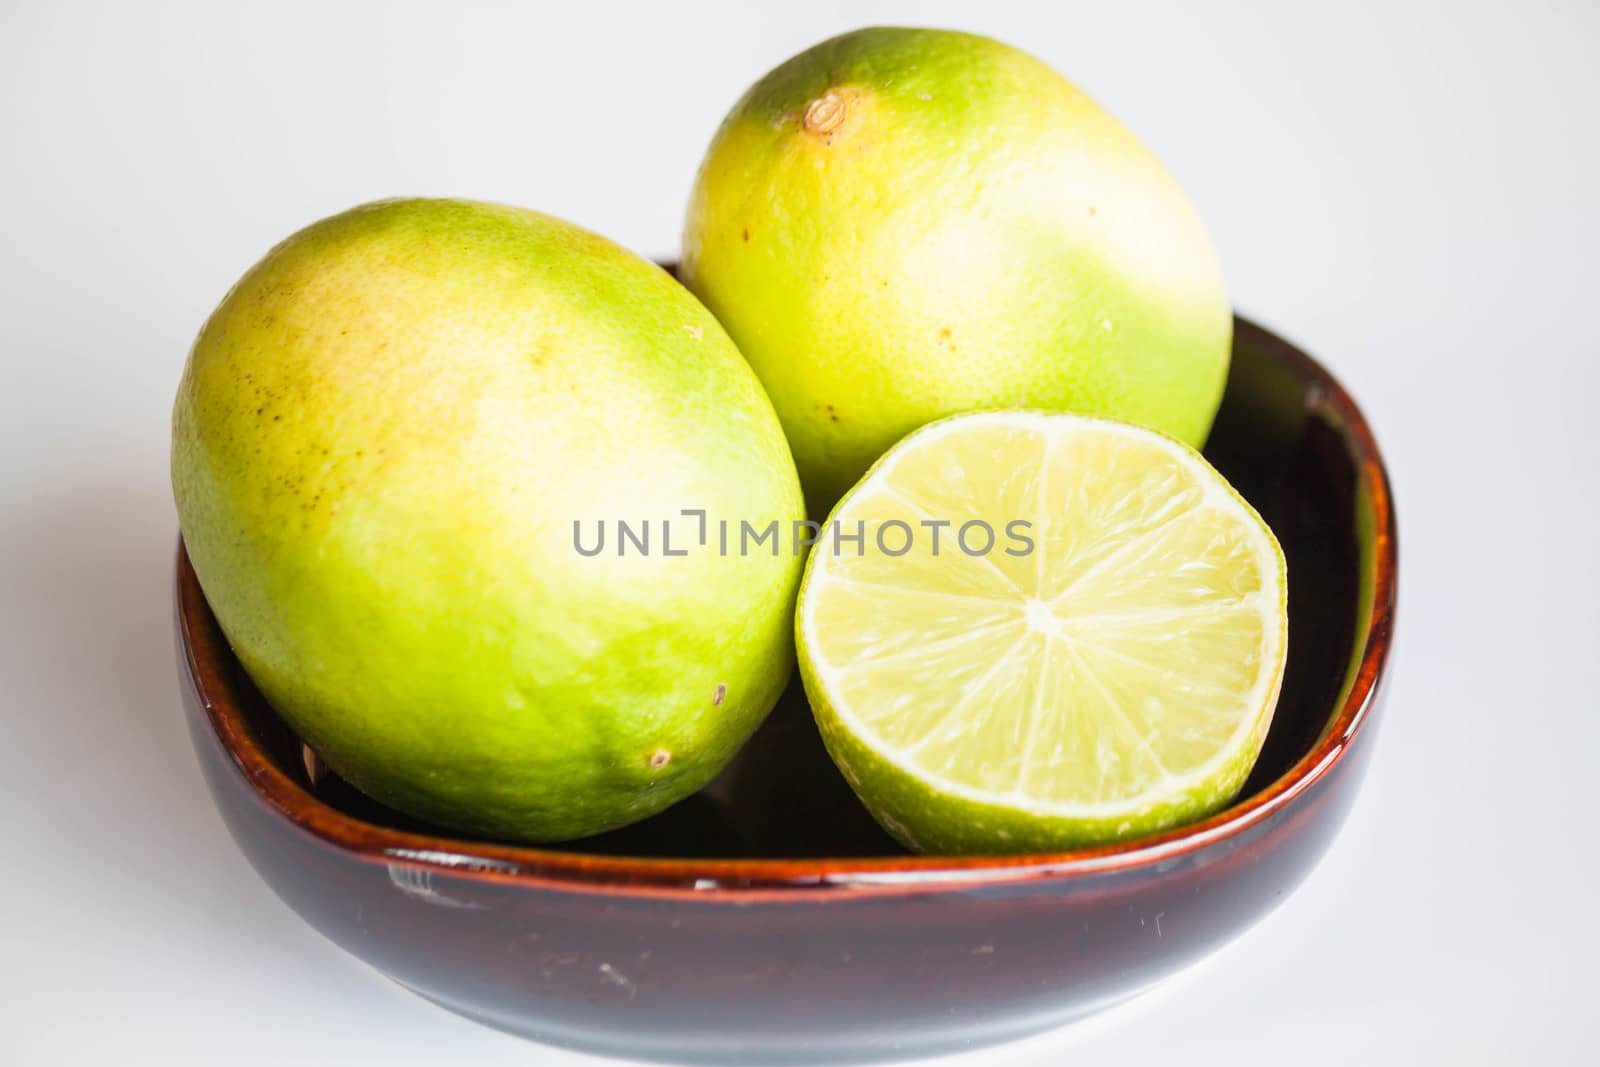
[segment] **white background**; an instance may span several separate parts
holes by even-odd
[[[3,602],[0,606],[0,1063],[574,1064],[596,1062],[487,1031],[418,1000],[319,938],[260,884],[226,835],[203,789],[180,719],[168,625],[174,522],[166,471],[169,406],[187,347],[205,315],[250,262],[299,225],[359,202],[393,194],[455,195],[517,202],[575,220],[648,254],[671,253],[697,158],[726,107],[761,72],[820,38],[867,23],[906,22],[979,30],[1031,49],[1077,81],[1151,144],[1192,194],[1218,242],[1237,304],[1330,363],[1368,410],[1392,465],[1401,524],[1400,646],[1371,777],[1340,840],[1302,889],[1242,939],[1145,998],[1079,1026],[952,1063],[1593,1062],[1597,968],[1593,767],[1600,750],[1600,589],[1596,566],[1600,240],[1600,8],[1585,4],[984,3],[651,4],[621,11],[597,2],[364,6],[290,2],[203,5],[0,5],[0,442]]]

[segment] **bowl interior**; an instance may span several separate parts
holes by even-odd
[[[1371,444],[1348,397],[1315,362],[1261,328],[1239,319],[1227,391],[1205,454],[1268,521],[1283,545],[1289,569],[1289,654],[1280,700],[1261,758],[1236,803],[1243,803],[1288,772],[1333,724],[1366,646],[1366,624],[1374,598],[1372,478],[1382,478],[1381,468],[1364,468],[1362,451]],[[797,678],[763,726],[715,783],[665,812],[620,831],[548,847],[550,851],[598,855],[687,858],[782,858],[904,856],[906,851],[878,828],[831,763],[814,728]],[[338,812],[373,826],[463,841],[462,834],[436,829],[377,803],[314,763],[299,741],[264,701],[224,645],[224,672],[245,729],[261,751],[292,782]],[[214,621],[207,617],[197,624],[216,640]],[[180,567],[180,581],[194,581],[185,561]]]

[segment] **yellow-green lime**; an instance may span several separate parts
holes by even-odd
[[[1125,839],[1190,821],[1222,806],[1239,791],[1258,755],[1274,710],[1286,660],[1286,586],[1284,554],[1264,521],[1197,452],[1171,437],[1119,422],[1081,416],[1013,411],[958,415],[918,430],[887,453],[833,511],[807,564],[796,620],[802,677],[825,743],[849,782],[882,825],[910,848],[944,853],[1043,850]]]
[[[971,34],[925,29],[878,28],[852,32],[817,45],[773,69],[744,94],[716,132],[693,188],[681,253],[685,281],[719,317],[767,387],[791,443],[812,512],[820,515],[894,441],[933,418],[999,406],[1059,409],[1116,417],[1161,429],[1197,446],[1204,442],[1219,403],[1228,364],[1232,321],[1216,254],[1198,216],[1172,177],[1130,132],[1047,64],[1017,49]]]
[[[791,554],[726,554],[704,547],[684,509],[786,525],[803,515],[800,485],[779,425],[758,381],[710,312],[663,271],[603,238],[547,216],[511,207],[440,199],[373,203],[312,225],[279,245],[243,277],[204,326],[186,366],[173,414],[172,482],[189,556],[223,631],[264,696],[340,775],[392,807],[449,827],[504,838],[545,841],[591,834],[640,819],[695,791],[717,773],[768,712],[792,668],[792,606],[801,562]],[[650,547],[619,542],[618,519],[645,536]]]

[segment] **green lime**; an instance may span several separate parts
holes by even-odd
[[[172,477],[181,525],[196,572],[226,636],[265,697],[341,776],[387,805],[446,826],[507,839],[552,840],[592,834],[648,816],[706,784],[754,730],[782,690],[792,662],[792,606],[801,563],[792,555],[721,553],[699,542],[699,521],[683,509],[785,524],[803,515],[799,483],[782,432],[761,386],[715,319],[666,273],[605,239],[549,217],[514,208],[444,199],[372,203],[308,227],[278,246],[243,277],[201,331],[183,376],[173,415]]]
[[[911,848],[952,853],[1043,850],[1123,839],[1190,821],[1224,805],[1242,786],[1262,746],[1281,684],[1286,654],[1286,580],[1283,554],[1267,525],[1197,452],[1165,435],[1113,421],[1062,414],[995,412],[952,417],[917,431],[890,451],[835,508],[808,563],[796,617],[802,677],[825,743],[847,779],[883,826]]]
[[[693,191],[681,253],[685,280],[719,318],[766,385],[791,443],[813,513],[821,514],[898,438],[934,418],[981,408],[1024,407],[1106,415],[1158,428],[1198,446],[1208,434],[1226,379],[1232,323],[1218,260],[1200,220],[1173,178],[1131,133],[1050,67],[1023,52],[983,37],[939,30],[880,28],[847,33],[798,54],[763,77],[733,106],[708,149]]]

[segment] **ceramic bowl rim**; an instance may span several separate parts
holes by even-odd
[[[255,801],[271,814],[356,861],[419,869],[448,876],[595,895],[686,896],[701,900],[818,899],[874,893],[902,893],[1055,880],[1166,865],[1206,847],[1245,833],[1295,802],[1342,760],[1372,714],[1392,642],[1397,586],[1397,539],[1388,477],[1376,441],[1362,413],[1343,386],[1313,358],[1261,326],[1236,317],[1236,332],[1267,348],[1312,386],[1311,403],[1338,425],[1353,456],[1373,522],[1372,597],[1359,664],[1338,709],[1313,747],[1269,785],[1199,822],[1126,842],[1059,852],[988,856],[886,856],[882,857],[690,859],[583,854],[542,847],[466,840],[382,827],[334,809],[285,774],[256,738],[228,680],[234,659],[213,620],[180,538],[176,566],[177,627],[189,686],[197,696],[215,738]]]

